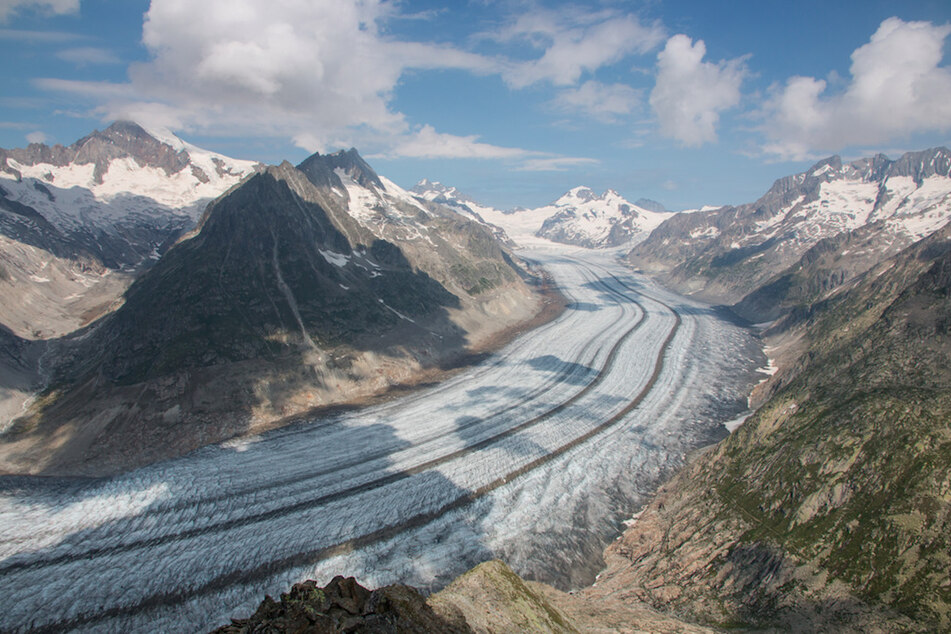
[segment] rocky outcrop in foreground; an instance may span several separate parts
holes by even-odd
[[[437,615],[418,591],[411,587],[399,584],[387,586],[371,591],[358,584],[353,577],[338,576],[321,589],[314,580],[295,584],[289,592],[281,594],[280,603],[267,596],[252,616],[246,619],[233,619],[232,624],[216,629],[214,634],[243,634],[255,632],[296,632],[317,634],[321,633],[354,632],[392,633],[401,632],[444,632],[448,634],[472,632],[463,622],[454,622]]]
[[[704,633],[712,630],[686,623],[662,614],[643,604],[626,604],[609,599],[590,600],[558,591],[550,586],[523,580],[501,561],[495,560],[481,564],[458,578],[444,590],[426,599],[414,588],[400,584],[390,585],[371,591],[361,586],[352,578],[336,577],[322,589],[314,580],[295,584],[289,593],[282,593],[280,603],[267,596],[254,614],[247,619],[233,619],[231,624],[217,629],[214,634],[245,634],[263,632],[339,633],[419,633],[426,632],[483,634],[518,632],[593,633]]]

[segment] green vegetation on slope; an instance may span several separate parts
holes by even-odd
[[[611,574],[657,606],[674,597],[667,605],[706,620],[763,626],[874,627],[951,631],[951,256],[951,231],[947,228],[861,277],[850,289],[787,319],[782,328],[797,330],[805,344],[805,352],[771,399],[731,436],[673,481],[614,550],[627,561]]]

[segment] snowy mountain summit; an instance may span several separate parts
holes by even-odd
[[[147,130],[133,122],[119,121],[102,131],[95,131],[68,146],[32,143],[26,148],[0,150],[0,297],[0,321],[21,337],[46,338],[66,334],[104,312],[124,291],[134,276],[161,257],[180,236],[194,228],[207,204],[260,167],[256,162],[238,160],[197,148],[167,132]]]
[[[168,239],[194,227],[206,204],[259,168],[256,162],[234,159],[195,147],[164,131],[149,131],[134,122],[117,121],[103,131],[95,131],[69,146],[32,144],[25,148],[0,151],[0,207],[4,212],[0,226],[5,236],[49,249],[59,256],[90,255],[112,268],[138,265],[144,258],[155,257]]]
[[[666,213],[649,210],[631,203],[611,189],[599,195],[589,188],[581,186],[573,188],[549,206],[540,208],[547,217],[542,224],[536,235],[553,241],[591,248],[603,248],[623,245],[647,234],[670,216]]]
[[[482,205],[469,196],[461,192],[455,187],[445,185],[437,181],[431,181],[424,178],[409,191],[415,196],[430,202],[445,205],[465,216],[483,223],[496,224],[492,219],[499,215],[506,213],[488,206]]]
[[[628,243],[646,235],[671,215],[658,203],[648,200],[646,206],[631,203],[611,189],[599,195],[588,187],[575,187],[551,204],[532,209],[518,209],[503,211],[479,204],[452,187],[424,179],[413,188],[412,193],[425,200],[449,206],[459,212],[500,227],[514,240],[524,242],[537,238],[589,248],[608,248]]]
[[[836,258],[835,275],[817,282],[819,286],[830,290],[945,226],[951,218],[951,150],[941,147],[906,153],[894,161],[881,154],[845,163],[837,155],[819,161],[806,171],[778,179],[767,193],[753,203],[674,215],[631,252],[630,262],[651,272],[667,271],[667,283],[713,301],[734,303],[781,273],[806,270],[818,259]]]

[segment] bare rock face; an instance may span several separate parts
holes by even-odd
[[[339,576],[322,588],[314,581],[306,581],[294,585],[290,591],[281,595],[279,602],[267,596],[253,615],[246,619],[233,619],[232,624],[216,629],[213,634],[247,634],[261,632],[324,634],[349,633],[382,634],[443,632],[447,634],[464,634],[472,631],[465,624],[441,617],[428,606],[423,596],[413,587],[402,585],[390,585],[371,591],[358,584],[353,577],[346,578]]]

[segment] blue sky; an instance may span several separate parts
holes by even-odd
[[[273,162],[354,146],[382,173],[407,188],[423,177],[454,185],[479,200],[500,207],[543,205],[575,185],[614,189],[630,199],[650,197],[673,209],[753,201],[777,179],[834,152],[848,159],[881,151],[894,157],[903,151],[951,144],[951,3],[945,0],[825,2],[676,0],[549,2],[474,0],[453,2],[359,0],[0,0],[0,49],[4,59],[0,97],[0,147],[21,147],[31,140],[67,144],[116,118],[132,118],[152,127],[165,127],[195,144],[237,157]]]

